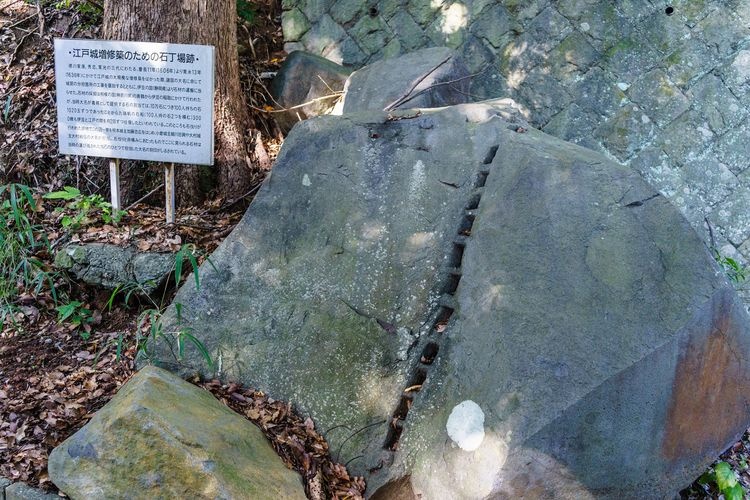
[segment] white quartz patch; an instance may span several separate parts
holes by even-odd
[[[303,186],[305,186],[307,187],[311,185],[311,181],[308,175],[309,174],[304,174],[303,177],[302,182]]]
[[[426,178],[425,164],[421,160],[417,160],[413,167],[409,187],[409,199],[413,202],[418,198],[424,189]]]
[[[480,406],[472,400],[467,400],[460,403],[453,408],[446,424],[446,429],[449,436],[460,448],[466,451],[473,451],[479,448],[485,436],[484,427],[485,416]]]

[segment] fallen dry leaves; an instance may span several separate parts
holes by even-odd
[[[14,326],[8,323],[0,333],[0,476],[55,490],[46,472],[49,451],[83,426],[107,402],[133,373],[135,349],[133,337],[141,308],[119,306],[100,315],[109,294],[70,283],[63,279],[55,285],[67,289],[68,293],[101,316],[85,341],[73,326],[56,322],[56,304],[48,292],[32,294],[22,291],[15,302]],[[98,27],[86,25],[77,11],[41,6],[41,18],[35,5],[19,0],[0,0],[0,180],[26,183],[46,193],[70,185],[89,193],[106,189],[106,171],[100,159],[58,156],[57,145],[52,41],[54,37],[96,38]],[[239,220],[249,199],[232,202],[217,198],[201,207],[180,209],[175,225],[165,224],[163,208],[140,203],[130,208],[118,224],[102,224],[96,213],[73,232],[59,228],[65,205],[37,197],[38,211],[35,217],[48,237],[53,250],[71,242],[131,245],[141,251],[174,252],[187,242],[207,253],[213,251]],[[345,467],[331,460],[327,444],[311,422],[296,415],[289,405],[258,392],[213,381],[202,384],[220,399],[261,427],[286,464],[304,476],[309,498],[361,498],[365,487],[363,478],[350,477]],[[249,103],[261,107],[270,97],[260,74],[276,70],[283,58],[278,1],[256,2],[257,21],[251,26],[240,23],[241,75]],[[254,120],[271,160],[277,155],[282,139],[270,115],[255,115]],[[49,265],[53,252],[42,251],[37,256]],[[118,340],[122,337],[125,346],[118,357]],[[149,199],[158,202],[159,192]]]
[[[132,373],[132,350],[124,354],[120,360],[116,359],[117,333],[94,333],[88,341],[84,341],[79,334],[57,324],[51,319],[35,326],[39,329],[33,333],[9,333],[8,329],[0,335],[0,476],[46,487],[52,487],[46,472],[48,455],[53,448],[85,424],[94,412],[103,406]]]
[[[52,54],[53,38],[58,37],[92,38],[97,36],[98,28],[94,26],[87,27],[81,14],[72,9],[57,9],[41,1],[41,17],[35,5],[24,1],[0,0],[0,92],[0,177],[6,181],[19,181],[51,191],[64,185],[93,183],[104,174],[98,158],[75,158],[58,155],[55,96],[54,65]]]
[[[345,466],[334,461],[329,452],[328,442],[315,429],[313,421],[309,418],[304,419],[292,411],[291,404],[281,401],[275,400],[262,392],[244,388],[236,383],[222,384],[218,379],[198,384],[213,393],[219,400],[257,425],[265,434],[278,454],[287,465],[302,475],[308,497],[314,500],[327,498],[340,499],[362,499],[365,489],[365,482],[363,478],[350,476]]]
[[[62,238],[72,243],[105,243],[123,246],[132,246],[142,252],[177,252],[184,243],[191,243],[203,253],[211,253],[232,230],[242,217],[244,207],[239,204],[227,208],[218,201],[197,207],[180,208],[176,213],[176,224],[167,224],[165,220],[165,212],[163,208],[150,206],[143,203],[138,204],[128,210],[119,223],[115,224],[102,223],[101,218],[93,217],[91,220],[98,221],[69,232],[60,231],[59,219],[68,212],[49,210],[54,205],[45,201],[45,215],[43,223],[51,242]]]

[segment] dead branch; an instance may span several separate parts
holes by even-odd
[[[2,27],[2,29],[10,29],[25,23],[27,21],[38,15],[38,14],[35,13],[28,16],[27,17],[20,20],[15,23],[11,24],[12,25]]]
[[[155,188],[148,192],[148,193],[125,208],[126,211],[129,210],[139,203],[143,201],[152,195],[157,191],[163,188],[165,183],[161,183]]]
[[[33,32],[29,32],[20,39],[15,48],[9,59],[5,69],[8,70],[11,66],[15,60],[20,48],[24,42],[30,35],[34,34]]]
[[[42,7],[40,0],[36,0],[38,23],[39,35],[41,38],[44,34],[45,24],[45,20]]]
[[[250,107],[254,110],[265,113],[280,113],[298,109],[314,103],[322,101],[336,97],[337,98],[344,94],[342,92],[337,92],[334,94],[332,94],[313,99],[304,103],[287,108],[278,109],[272,110],[267,110],[251,106]]]
[[[443,60],[427,72],[418,78],[416,80],[411,87],[406,93],[384,108],[383,111],[390,111],[402,104],[405,100],[423,80],[433,73],[438,69],[444,64],[450,60],[452,56],[448,56]]]
[[[483,73],[487,69],[487,65],[483,69],[475,73],[449,81],[435,83],[404,99],[397,105],[400,105],[410,101],[423,94],[435,88],[446,85],[451,85],[464,80],[473,78]]]

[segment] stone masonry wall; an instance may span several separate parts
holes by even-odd
[[[510,96],[528,108],[530,121],[545,132],[605,153],[638,170],[682,211],[707,242],[713,232],[717,248],[725,255],[750,261],[750,4],[749,0],[497,0],[369,0],[283,0],[282,22],[287,50],[307,50],[346,65],[355,67],[424,47],[444,45],[457,49],[476,76],[470,92],[475,99]]]

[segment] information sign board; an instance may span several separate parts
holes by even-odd
[[[210,46],[160,43],[57,39],[54,44],[59,143],[60,154],[67,154],[178,163],[213,165],[213,140],[214,48]]]

